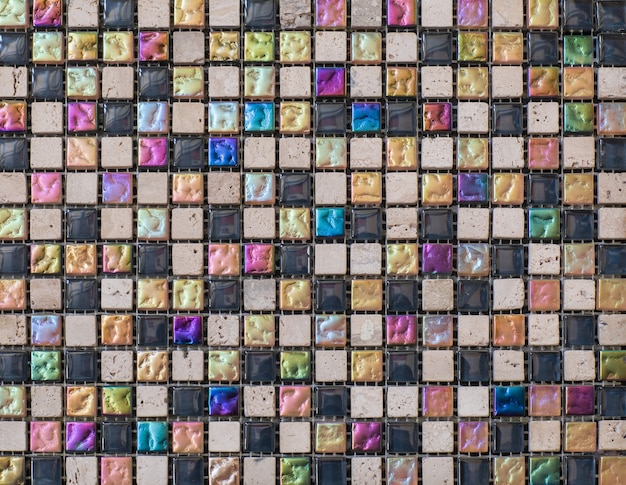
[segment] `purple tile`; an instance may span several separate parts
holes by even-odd
[[[94,452],[96,436],[95,423],[91,422],[68,422],[66,425],[66,451],[77,451]]]
[[[62,4],[61,0],[35,0],[33,4],[33,26],[38,27],[57,27],[61,25],[62,19]]]
[[[487,0],[458,0],[457,11],[457,20],[459,26],[470,27],[486,27],[488,24],[488,4]]]
[[[458,202],[488,202],[488,174],[480,173],[458,173]]]
[[[196,345],[202,343],[202,316],[175,316],[173,320],[174,344],[189,344]]]
[[[595,395],[593,386],[568,386],[566,389],[566,415],[594,415],[594,405]]]
[[[417,321],[416,316],[410,315],[400,315],[396,316],[386,316],[386,325],[387,345],[414,345],[417,341]]]
[[[155,167],[166,166],[168,162],[168,142],[167,138],[139,138],[139,166],[144,167]]]
[[[97,104],[92,102],[76,102],[72,103],[68,103],[67,112],[68,131],[73,132],[86,132],[95,131],[97,127],[96,112],[97,108]]]
[[[133,198],[132,185],[133,185],[132,176],[130,173],[125,173],[109,172],[102,175],[102,199],[103,203],[110,203],[123,204],[132,203]]]
[[[381,450],[381,423],[377,422],[358,422],[352,424],[352,451],[363,451],[376,452]]]
[[[452,244],[423,244],[422,255],[422,271],[425,273],[452,273]]]
[[[237,387],[214,387],[209,389],[209,416],[234,416],[238,415],[239,394]]]
[[[316,96],[345,96],[345,83],[346,81],[345,68],[317,68],[316,73]]]

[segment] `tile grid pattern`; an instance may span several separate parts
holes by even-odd
[[[622,484],[626,473],[624,415],[626,188],[624,146],[626,15],[620,1],[493,1],[351,2],[176,2],[90,1],[28,5],[17,0],[0,17],[1,178],[0,263],[0,483],[177,483],[321,483],[510,483]]]

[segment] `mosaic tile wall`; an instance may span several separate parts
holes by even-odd
[[[316,0],[70,0],[4,0],[0,10],[0,484],[151,485],[245,484],[604,485],[626,485],[626,32],[626,4],[621,1],[571,0]]]

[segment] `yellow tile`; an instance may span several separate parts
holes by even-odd
[[[457,97],[460,99],[484,99],[489,97],[489,72],[487,67],[460,67],[457,72]]]
[[[315,451],[318,453],[345,453],[346,449],[346,427],[345,423],[336,423],[316,423],[315,438]]]
[[[353,32],[351,39],[352,44],[351,49],[352,56],[351,57],[353,64],[379,64],[382,60],[382,37],[380,33],[376,32]]]
[[[275,97],[275,70],[273,66],[246,66],[244,73],[244,93],[246,97],[262,99],[270,99]]]
[[[323,169],[345,169],[347,165],[347,161],[346,138],[316,138],[316,167]]]
[[[176,310],[204,310],[204,285],[203,280],[187,279],[182,279],[180,280],[174,280],[172,296],[173,303],[172,308]]]
[[[131,315],[101,315],[101,341],[102,345],[132,345],[132,338],[133,320]]]
[[[493,472],[494,478],[494,485],[525,485],[525,472],[526,468],[525,463],[525,458],[520,456],[511,456],[509,457],[498,457],[494,459],[494,468]]]
[[[212,382],[235,382],[239,381],[240,375],[240,354],[238,350],[209,350],[208,357],[208,380]]]
[[[283,63],[303,63],[310,62],[311,58],[311,40],[309,32],[295,31],[284,31],[280,33],[280,61]]]
[[[534,97],[554,97],[559,95],[559,68],[555,67],[530,67],[528,71],[528,88],[529,96]]]
[[[453,178],[452,174],[430,174],[422,174],[422,204],[429,206],[437,205],[442,206],[447,206],[452,204],[453,196]]]
[[[92,386],[71,386],[67,388],[66,405],[66,412],[67,416],[92,417],[96,417],[97,401],[97,395],[96,388]]]
[[[493,204],[512,205],[521,205],[524,201],[524,178],[523,174],[517,173],[497,173],[493,175]]]
[[[202,174],[194,173],[177,173],[172,175],[172,200],[174,203],[195,204],[203,203],[204,198],[204,187]]]
[[[528,6],[527,19],[528,27],[537,28],[558,28],[559,24],[559,15],[558,0],[528,0]]]
[[[60,245],[46,244],[40,245],[31,245],[31,251],[30,272],[34,274],[55,274],[60,272],[61,268],[61,254]]]
[[[32,34],[32,63],[60,63],[64,61],[63,36],[63,32],[43,32],[39,31]]]
[[[418,253],[417,244],[388,244],[386,249],[387,273],[389,275],[416,275],[418,267]]]
[[[458,37],[458,61],[482,62],[487,60],[488,42],[487,33],[481,32],[459,32]]]
[[[165,351],[139,351],[137,354],[137,381],[142,382],[167,382],[169,373],[168,370],[168,353]]]
[[[387,67],[387,85],[386,90],[387,96],[394,97],[408,97],[416,95],[417,77],[417,72],[416,68],[408,67]]]
[[[245,32],[245,61],[264,62],[269,62],[274,60],[274,34],[271,32]]]
[[[488,168],[488,148],[489,146],[488,139],[484,138],[458,138],[457,147],[457,168],[460,170],[483,170]]]
[[[65,252],[65,262],[66,274],[71,275],[95,275],[97,272],[97,263],[96,244],[67,244]]]
[[[204,94],[204,71],[202,67],[187,67],[175,66],[172,73],[173,79],[173,96],[176,98],[186,99],[203,98]]]
[[[596,452],[597,427],[595,422],[568,422],[565,426],[565,440],[564,451],[569,452]]]
[[[103,33],[103,59],[105,62],[126,63],[134,62],[134,41],[133,32],[112,31]]]
[[[74,32],[69,32],[67,40],[67,56],[68,60],[81,61],[94,60],[98,60],[98,32],[82,32],[76,31]]]
[[[279,231],[279,236],[281,240],[296,240],[303,241],[311,239],[310,218],[310,212],[308,208],[280,208]]]
[[[387,139],[386,149],[387,165],[387,169],[410,170],[415,170],[417,167],[417,160],[416,139],[411,137],[392,137]]]
[[[601,310],[622,311],[626,311],[626,279],[620,278],[622,279],[600,279],[598,282],[598,288],[597,309]]]
[[[593,99],[594,95],[594,71],[592,67],[565,67],[563,73],[563,96],[567,99]]]
[[[143,310],[163,310],[168,308],[168,285],[166,279],[139,279],[137,282],[137,308]]]
[[[173,19],[175,27],[192,27],[199,28],[204,26],[205,22],[205,0],[175,0],[174,5],[174,15]]]
[[[209,59],[212,61],[233,61],[239,59],[239,32],[211,32],[209,35]]]
[[[382,280],[376,279],[372,280],[353,280],[351,283],[351,308],[355,311],[378,311],[382,310],[382,306],[383,300],[382,296],[383,289]]]
[[[311,285],[309,280],[281,280],[279,288],[279,305],[281,310],[299,311],[310,310],[311,306]]]
[[[66,150],[66,167],[69,169],[94,170],[98,167],[98,142],[96,137],[71,137],[67,139]]]
[[[0,469],[2,473],[1,485],[19,485],[25,483],[24,478],[25,474],[24,465],[25,460],[24,457],[12,456],[2,456],[0,459]],[[59,435],[60,433],[60,422],[59,424]],[[59,442],[59,447],[61,446]]]
[[[351,199],[353,204],[380,204],[382,201],[382,178],[380,173],[370,172],[356,172],[351,175]]]
[[[280,133],[305,134],[310,132],[310,102],[280,102]]]
[[[246,315],[244,318],[244,344],[247,346],[251,346],[262,347],[273,346],[275,342],[275,324],[273,315]]]
[[[363,351],[352,351],[351,356],[351,379],[355,382],[381,382],[383,377],[383,358],[382,351],[365,350]]]
[[[599,485],[623,485],[624,481],[624,477],[626,477],[626,457],[622,456],[602,456],[600,458]]]
[[[524,59],[523,51],[524,39],[522,32],[495,32],[493,35],[493,62],[501,64],[521,64]]]
[[[566,173],[564,177],[564,203],[568,205],[589,205],[593,204],[594,198],[594,176],[590,173]]]
[[[99,86],[99,72],[97,68],[93,67],[68,67],[66,70],[66,93],[69,99],[98,99],[100,91]]]

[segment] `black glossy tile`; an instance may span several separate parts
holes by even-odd
[[[18,138],[5,138],[0,140],[0,169],[5,170],[26,170],[29,164],[28,149],[28,144],[26,139]]]
[[[68,240],[77,241],[94,241],[98,238],[97,209],[66,209],[66,236]]]
[[[493,271],[495,275],[520,275],[524,274],[525,267],[524,258],[524,247],[520,245],[510,246],[502,246],[498,245],[493,247]]]
[[[320,387],[316,389],[316,396],[317,414],[320,416],[345,416],[347,412],[347,404],[348,400],[347,395],[347,389],[340,387]]]
[[[310,245],[302,244],[293,244],[291,245],[284,245],[280,247],[280,270],[282,274],[291,275],[307,275],[311,273],[311,249]]]
[[[626,275],[626,246],[622,245],[599,245],[599,270],[600,274],[611,275]]]
[[[587,485],[595,483],[596,467],[595,458],[592,456],[570,456],[565,458],[566,462],[566,472],[565,477],[567,485]]]
[[[523,132],[523,104],[507,104],[501,103],[492,105],[493,114],[492,118],[493,122],[493,133],[501,135],[521,135]]]
[[[560,352],[531,352],[530,357],[529,379],[535,382],[556,382],[561,380],[561,356]]]
[[[533,32],[528,34],[528,59],[530,63],[537,64],[553,64],[559,62],[559,45],[558,34],[554,32]]]
[[[245,353],[245,372],[244,376],[247,381],[262,382],[273,382],[276,377],[276,361],[274,353],[271,351],[251,351]]]
[[[563,317],[565,336],[565,341],[567,346],[591,346],[595,344],[595,319],[593,316],[581,315],[566,315]]]
[[[240,306],[240,290],[238,281],[225,281],[221,282],[213,281],[210,285],[209,305],[211,310],[226,311],[238,311]]]
[[[490,364],[490,356],[488,351],[461,351],[459,354],[459,375],[460,381],[464,383],[473,382],[488,382],[490,378],[491,367]]]
[[[104,25],[108,27],[127,27],[132,28],[134,24],[135,0],[104,0],[103,11]]]
[[[346,308],[346,282],[342,280],[317,280],[316,285],[316,310],[322,312],[344,312]]]
[[[83,279],[79,280],[67,280],[65,288],[66,309],[71,310],[97,310],[99,306],[98,295],[98,281],[94,279]]]
[[[597,29],[602,32],[626,31],[626,4],[623,0],[613,1],[602,0],[596,3],[597,13]]]
[[[99,376],[97,363],[98,355],[96,351],[66,351],[65,356],[65,361],[66,377],[68,381],[76,383],[77,382],[94,382],[98,381]]]
[[[62,483],[63,470],[62,457],[58,456],[40,456],[31,458],[31,475],[32,485],[61,485]]]
[[[244,24],[246,27],[261,28],[272,28],[275,26],[276,6],[274,0],[245,0],[244,19]]]
[[[569,241],[577,240],[584,241],[589,241],[594,239],[594,211],[576,210],[564,210],[563,224],[564,240]]]
[[[615,170],[626,171],[626,138],[600,138],[598,141],[597,157],[598,161],[598,168],[608,170]]]
[[[179,456],[173,458],[172,463],[173,485],[204,485],[204,462],[202,457],[183,457]]]
[[[28,33],[0,32],[0,65],[6,64],[15,65],[25,65],[29,63],[29,53]]]
[[[280,196],[279,200],[281,204],[296,206],[310,206],[311,202],[311,180],[310,175],[305,173],[303,174],[298,173],[296,174],[282,174],[280,177]]]
[[[351,213],[351,236],[354,241],[380,241],[382,238],[382,218],[380,209],[374,209],[368,208],[366,209],[353,209]]]
[[[599,63],[603,65],[626,66],[626,34],[605,34],[599,36]]]
[[[448,33],[424,33],[422,36],[421,48],[422,62],[429,64],[448,64],[452,62],[454,49],[452,35]]]
[[[201,138],[189,137],[191,138],[175,138],[173,141],[173,165],[175,168],[188,169],[201,169],[206,165],[205,150],[205,141]]]
[[[450,240],[453,236],[453,214],[451,210],[447,209],[425,209],[421,211],[421,234],[424,239],[431,240]]]
[[[412,102],[399,102],[395,103],[388,103],[386,111],[386,127],[389,135],[398,136],[415,136],[418,127],[417,122],[417,112],[416,103]]]
[[[209,235],[211,239],[218,241],[236,240],[240,238],[241,217],[239,209],[214,209],[209,212]]]
[[[494,438],[495,436],[494,451],[497,453],[520,453],[524,451],[524,423],[508,422],[500,422],[494,424]]]
[[[491,476],[489,459],[469,458],[461,458],[459,461],[459,485],[468,485],[489,484],[490,474]]]
[[[529,204],[550,205],[555,205],[559,204],[559,176],[556,174],[532,174],[529,178]]]
[[[246,452],[265,453],[271,453],[275,452],[275,427],[273,423],[259,422],[249,422],[244,424],[244,449]]]
[[[346,107],[345,103],[317,103],[315,114],[316,121],[315,125],[317,133],[322,134],[343,134],[346,130]]]
[[[12,274],[17,275],[23,275],[28,272],[29,264],[29,250],[28,246],[21,244],[12,245],[6,244],[2,244],[0,247],[0,274],[4,275],[8,275]]]
[[[169,252],[167,244],[140,244],[137,249],[138,265],[138,273],[141,275],[167,275],[169,268]]]
[[[389,352],[387,355],[387,362],[388,382],[416,382],[418,375],[417,353],[413,351],[414,352]]]
[[[137,318],[137,346],[156,347],[167,346],[169,338],[168,332],[169,326],[166,315],[139,315]]]
[[[63,68],[59,67],[47,67],[40,66],[38,67],[33,67],[31,73],[31,96],[37,100],[52,100],[64,98],[64,88],[63,83],[65,75]]]
[[[173,414],[177,416],[191,416],[196,417],[205,415],[205,392],[203,388],[198,386],[199,387],[174,387],[172,391]]]
[[[388,423],[387,428],[387,448],[390,453],[417,453],[418,449],[418,428],[417,423]]]
[[[338,458],[317,458],[316,461],[317,479],[316,483],[319,485],[345,485],[347,482],[347,466],[346,459]]]
[[[391,280],[386,282],[387,288],[387,301],[386,301],[388,310],[394,312],[416,312],[418,309],[418,294],[417,281]]]
[[[140,100],[167,100],[169,95],[169,73],[167,68],[155,67],[144,67],[138,69],[138,95]]]
[[[102,451],[106,453],[128,453],[132,452],[132,423],[128,422],[103,422],[101,425],[101,441]]]
[[[593,29],[594,12],[593,11],[593,2],[586,0],[563,0],[563,10],[564,26],[566,29],[579,30],[589,30]]]
[[[131,135],[133,132],[134,123],[133,114],[134,109],[132,103],[105,103],[103,107],[103,131],[108,134],[117,135]]]
[[[626,386],[620,386],[618,387],[604,387],[601,392],[601,401],[602,417],[626,417]]]
[[[28,361],[28,352],[20,351],[2,351],[0,354],[0,381],[11,382],[23,382],[28,380],[30,371]]]
[[[457,310],[464,312],[488,311],[489,307],[489,281],[467,280],[458,280],[457,287]]]

